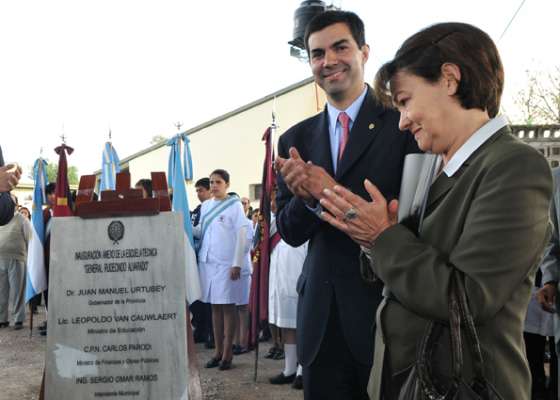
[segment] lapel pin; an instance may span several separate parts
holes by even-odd
[[[373,130],[375,128],[375,124],[374,123],[370,123],[369,126],[369,130]]]

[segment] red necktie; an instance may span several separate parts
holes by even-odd
[[[338,119],[341,124],[342,128],[342,132],[339,143],[338,156],[338,162],[341,159],[347,143],[349,136],[349,124],[350,118],[344,111],[338,114]]]

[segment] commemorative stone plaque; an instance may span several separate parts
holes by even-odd
[[[46,400],[78,400],[107,398],[126,399],[187,400],[187,375],[184,236],[181,217],[175,213],[165,212],[155,216],[123,217],[92,219],[72,217],[54,219],[51,236],[51,249],[46,376]]]

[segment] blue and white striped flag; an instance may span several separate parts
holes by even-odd
[[[33,168],[34,180],[34,189],[32,209],[32,236],[29,244],[27,260],[27,278],[25,298],[26,303],[36,295],[42,293],[47,287],[46,273],[44,259],[44,252],[45,234],[42,205],[46,203],[46,196],[45,189],[48,182],[46,170],[47,162],[40,157],[35,163]]]
[[[102,158],[102,163],[100,183],[99,191],[108,190],[115,190],[116,184],[116,175],[120,170],[119,159],[117,154],[111,142],[106,142],[104,148]]]
[[[180,143],[181,139],[184,143],[183,155],[182,164],[182,168],[179,163],[179,167],[182,171],[183,176],[184,180],[188,181],[192,181],[193,177],[193,173],[192,160],[190,146],[190,140],[186,134],[178,134],[173,138],[168,141],[168,146],[173,146],[172,142],[173,142],[177,139]],[[173,184],[175,175],[175,170],[176,160],[179,160],[181,156],[180,145],[179,142],[177,151],[172,151],[169,158],[168,165],[168,186],[173,188]]]
[[[184,148],[183,155],[184,177],[186,181],[193,181],[193,173],[192,160],[190,146],[190,140],[186,134],[183,134]]]
[[[183,218],[184,236],[186,252],[186,285],[187,301],[191,304],[201,297],[200,281],[194,248],[194,244],[190,214],[185,182],[185,176],[181,160],[181,140],[185,141],[185,146],[188,147],[188,140],[184,134],[179,134],[168,141],[167,145],[171,146],[171,150],[169,159],[168,180],[169,187],[173,189],[172,211],[183,213]],[[190,151],[185,151],[185,164],[190,166],[190,170],[192,174],[192,163],[190,159]]]

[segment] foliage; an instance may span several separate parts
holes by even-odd
[[[161,135],[154,135],[150,141],[150,145],[154,145],[155,144],[160,143],[167,140],[167,139],[165,136]]]
[[[560,66],[557,66],[553,71],[545,74],[527,71],[528,82],[526,88],[518,92],[514,102],[519,107],[523,117],[523,123],[528,124],[547,124],[560,123]]]
[[[68,181],[70,185],[76,185],[79,183],[79,179],[78,170],[76,166],[69,166],[67,173],[68,177]],[[58,163],[49,163],[47,166],[47,175],[49,182],[56,182],[56,180],[58,169]]]
[[[47,177],[49,182],[56,182],[57,175],[58,169],[58,164],[47,160]],[[75,166],[69,166],[67,171],[68,177],[68,181],[70,185],[76,185],[79,183],[79,179],[78,168]],[[29,178],[33,180],[33,168],[30,168]]]

